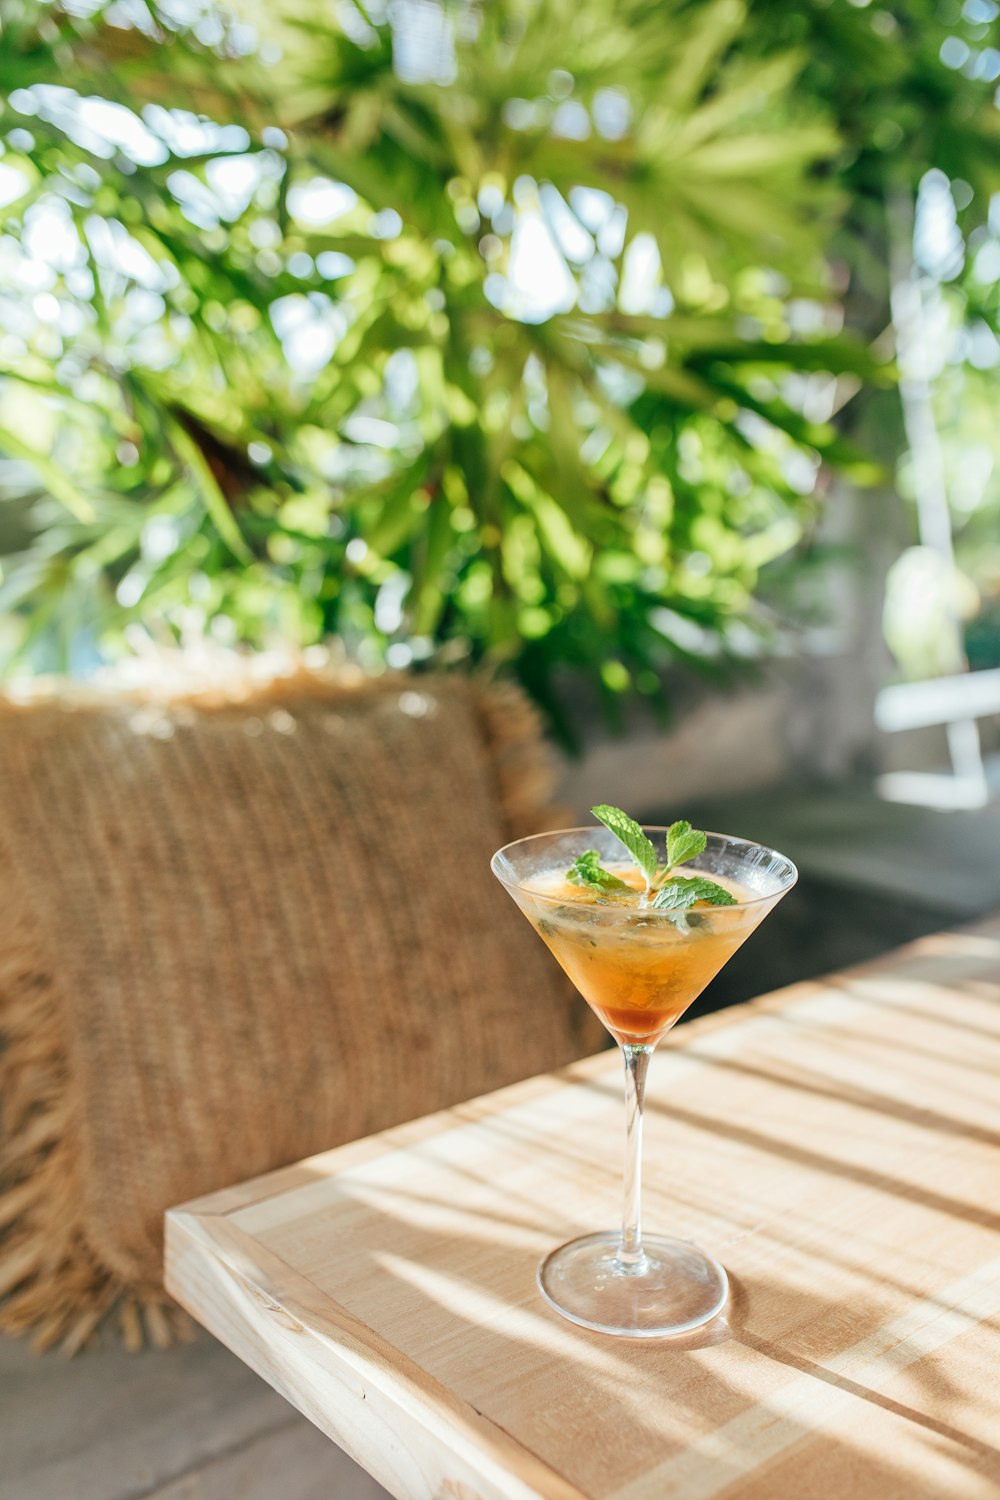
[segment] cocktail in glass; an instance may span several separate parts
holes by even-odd
[[[643,1096],[648,1063],[658,1042],[791,887],[798,875],[791,861],[771,849],[734,837],[709,833],[704,851],[684,866],[684,874],[707,876],[737,898],[734,905],[696,905],[687,910],[656,910],[642,893],[644,881],[614,834],[604,828],[588,827],[538,835],[509,844],[494,855],[491,868],[622,1050],[626,1082],[626,1148],[622,1231],[603,1231],[572,1240],[550,1253],[539,1268],[538,1285],[547,1302],[572,1321],[599,1331],[633,1337],[678,1335],[699,1327],[722,1311],[729,1293],[725,1270],[713,1257],[682,1239],[643,1235],[641,1225],[641,1146]],[[566,873],[578,857],[596,848],[603,866],[635,891],[589,891],[566,881]],[[662,850],[667,829],[646,826],[643,833]]]

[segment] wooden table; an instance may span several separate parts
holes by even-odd
[[[174,1210],[168,1217],[167,1285],[180,1302],[402,1500],[580,1500],[944,1500],[1000,1497],[1000,918],[918,943],[875,963],[680,1028],[662,1047],[651,1069],[646,1138],[646,1225],[694,1239],[723,1258],[733,1285],[729,1315],[687,1340],[636,1342],[589,1333],[553,1314],[535,1293],[535,1264],[550,1246],[581,1231],[614,1225],[619,1207],[622,1106],[618,1059],[609,1053]]]

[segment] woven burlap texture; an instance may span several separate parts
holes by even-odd
[[[180,1319],[161,1287],[162,1212],[175,1203],[568,1061],[600,1042],[586,1007],[569,995],[553,962],[487,869],[496,846],[538,825],[546,778],[534,716],[517,693],[449,675],[349,685],[303,669],[291,677],[245,687],[239,700],[48,697],[25,705],[0,701],[0,1195],[2,1327],[72,1351],[113,1311],[128,1342],[168,1342]]]

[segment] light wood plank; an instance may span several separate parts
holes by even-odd
[[[459,1500],[465,1485],[484,1500],[550,1500],[582,1500],[578,1490],[540,1463],[475,1409],[432,1380],[385,1341],[230,1222],[177,1214],[172,1216],[167,1272],[172,1285],[190,1287],[211,1313],[212,1331],[390,1490],[415,1499],[453,1493]]]

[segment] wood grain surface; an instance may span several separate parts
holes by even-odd
[[[166,1283],[176,1298],[402,1500],[833,1500],[998,1500],[1000,1483],[1000,919],[922,941],[865,967],[801,986],[679,1029],[661,1046],[649,1072],[645,1225],[694,1240],[724,1260],[734,1291],[726,1315],[685,1340],[627,1341],[584,1331],[550,1311],[535,1291],[536,1263],[551,1246],[586,1230],[614,1227],[619,1212],[623,1106],[617,1056],[611,1052],[187,1205],[168,1215]]]

